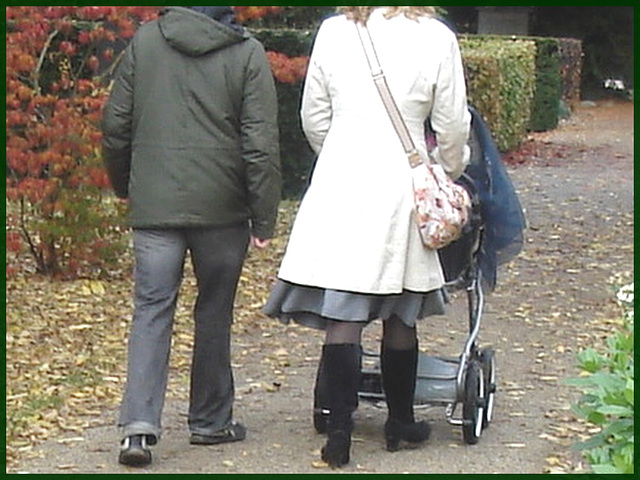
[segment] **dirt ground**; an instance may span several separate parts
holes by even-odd
[[[575,357],[581,346],[600,343],[611,330],[619,312],[613,296],[613,285],[633,278],[634,187],[633,182],[633,103],[607,101],[577,108],[572,117],[553,132],[532,135],[519,152],[508,157],[508,169],[529,220],[524,250],[514,261],[500,269],[497,290],[487,298],[479,344],[493,346],[497,352],[498,378],[495,418],[476,446],[463,443],[460,429],[446,423],[443,408],[419,409],[418,416],[429,420],[433,429],[432,438],[419,449],[389,453],[385,451],[382,430],[386,415],[385,409],[363,401],[357,413],[351,463],[339,473],[561,473],[581,471],[585,467],[570,445],[589,432],[586,425],[576,419],[569,409],[580,393],[564,384],[564,379],[578,374]],[[234,349],[237,398],[235,416],[250,429],[245,442],[209,447],[189,445],[186,424],[185,382],[181,385],[183,395],[170,395],[166,401],[163,438],[153,451],[154,461],[147,469],[132,469],[117,465],[118,433],[114,426],[117,412],[108,407],[92,420],[92,428],[77,434],[67,432],[40,445],[14,471],[30,473],[331,473],[318,459],[324,438],[314,432],[311,422],[312,387],[322,338],[320,332],[271,322],[262,329],[235,332]],[[448,315],[423,322],[419,327],[421,348],[427,352],[458,355],[462,347],[466,328],[466,305],[456,298]],[[367,331],[367,344],[374,345],[380,332],[377,324]],[[281,349],[272,349],[275,341]]]

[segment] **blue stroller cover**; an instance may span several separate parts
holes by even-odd
[[[480,115],[473,107],[469,108],[472,118],[472,132],[478,145],[481,155],[478,162],[472,161],[464,172],[473,180],[479,199],[483,230],[482,239],[477,255],[478,267],[482,274],[484,287],[490,291],[494,291],[497,280],[497,267],[513,259],[523,248],[526,220],[516,192],[488,127]]]

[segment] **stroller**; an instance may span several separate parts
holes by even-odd
[[[457,359],[419,353],[414,401],[415,406],[443,406],[448,424],[461,427],[465,444],[477,444],[482,432],[492,422],[497,384],[495,350],[490,347],[479,347],[478,339],[483,313],[485,294],[495,288],[497,267],[513,258],[522,249],[525,220],[519,201],[507,174],[487,125],[475,109],[469,107],[472,119],[470,136],[468,142],[471,152],[470,162],[459,181],[469,192],[472,199],[472,209],[470,219],[461,238],[438,252],[444,272],[447,291],[452,292],[465,290],[467,294],[469,331],[461,353]],[[361,382],[358,394],[360,399],[375,403],[385,400],[378,354],[362,350]],[[313,423],[319,433],[326,431],[326,423],[329,412],[322,404],[322,385],[315,385]],[[433,134],[427,121],[425,131],[429,144],[429,136]],[[462,412],[457,414],[460,404]]]

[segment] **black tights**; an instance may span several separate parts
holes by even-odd
[[[383,321],[383,338],[382,343],[385,348],[395,350],[409,350],[415,347],[417,343],[416,328],[407,326],[398,317],[394,316]],[[350,322],[328,321],[326,331],[325,344],[355,344],[360,345],[362,331],[366,323],[362,322]]]

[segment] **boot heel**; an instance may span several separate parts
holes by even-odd
[[[339,468],[349,463],[350,459],[351,436],[348,432],[340,431],[333,431],[329,433],[327,442],[321,451],[321,459],[325,462],[332,468]]]
[[[386,435],[385,437],[386,443],[386,447],[387,451],[391,452],[395,452],[399,450],[400,450],[400,444],[401,440],[400,437]]]
[[[400,444],[402,439],[401,434],[400,428],[401,426],[398,422],[391,419],[388,419],[385,425],[384,429],[386,445],[386,449],[390,452],[395,452],[400,450]]]
[[[430,429],[427,423],[423,421],[410,423],[401,423],[393,419],[389,419],[385,424],[385,436],[387,451],[394,452],[400,450],[402,442],[415,445],[423,442],[427,440],[430,434]]]

